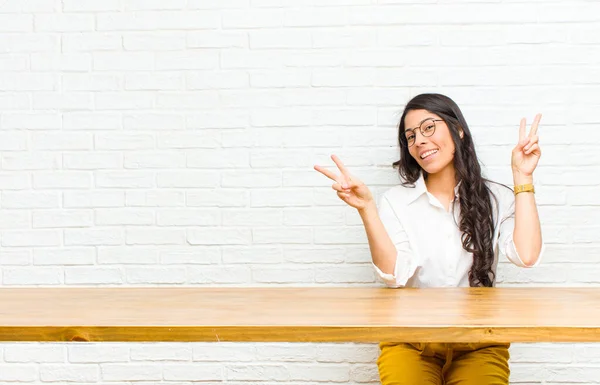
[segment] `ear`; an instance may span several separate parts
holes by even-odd
[[[459,135],[461,139],[462,139],[464,135],[464,131],[460,128],[459,129]]]

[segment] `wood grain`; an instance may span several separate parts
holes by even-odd
[[[600,288],[454,288],[402,289],[341,287],[329,288],[240,288],[189,288],[173,287],[163,288],[148,287],[140,288],[0,288],[0,341],[201,341],[378,342],[384,341],[435,342],[600,342]]]

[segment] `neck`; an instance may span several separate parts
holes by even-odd
[[[425,180],[425,182],[427,189],[431,194],[436,195],[441,194],[439,195],[454,197],[454,189],[457,183],[456,178],[456,173],[454,167],[450,165],[439,172],[434,174],[429,174]]]

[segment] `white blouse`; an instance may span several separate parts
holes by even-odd
[[[386,274],[373,264],[379,278],[389,287],[469,287],[469,274],[473,261],[473,254],[463,249],[461,241],[461,232],[458,226],[460,208],[458,202],[458,186],[455,187],[455,197],[447,212],[438,199],[428,192],[422,174],[413,188],[400,185],[393,187],[385,192],[380,199],[378,210],[381,219],[397,250],[397,256],[394,274]],[[521,259],[517,251],[513,240],[515,201],[513,192],[505,187],[495,183],[487,183],[497,199],[499,211],[496,210],[496,200],[492,199],[495,222],[495,229],[493,238],[495,259],[493,265],[494,272],[496,271],[499,253],[506,256],[511,262],[520,267],[528,267]],[[539,264],[545,248],[543,243],[539,258],[533,267]]]

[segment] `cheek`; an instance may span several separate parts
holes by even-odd
[[[415,148],[415,146],[411,146],[413,147],[409,148],[409,152],[412,157],[416,160],[419,160],[417,159],[418,155],[417,152]]]
[[[450,134],[448,133],[440,133],[439,137],[437,132],[433,135],[432,140],[434,143],[444,150],[453,153],[455,149],[454,143]]]
[[[455,145],[451,138],[450,137],[446,144],[446,146],[453,154],[455,151]]]

